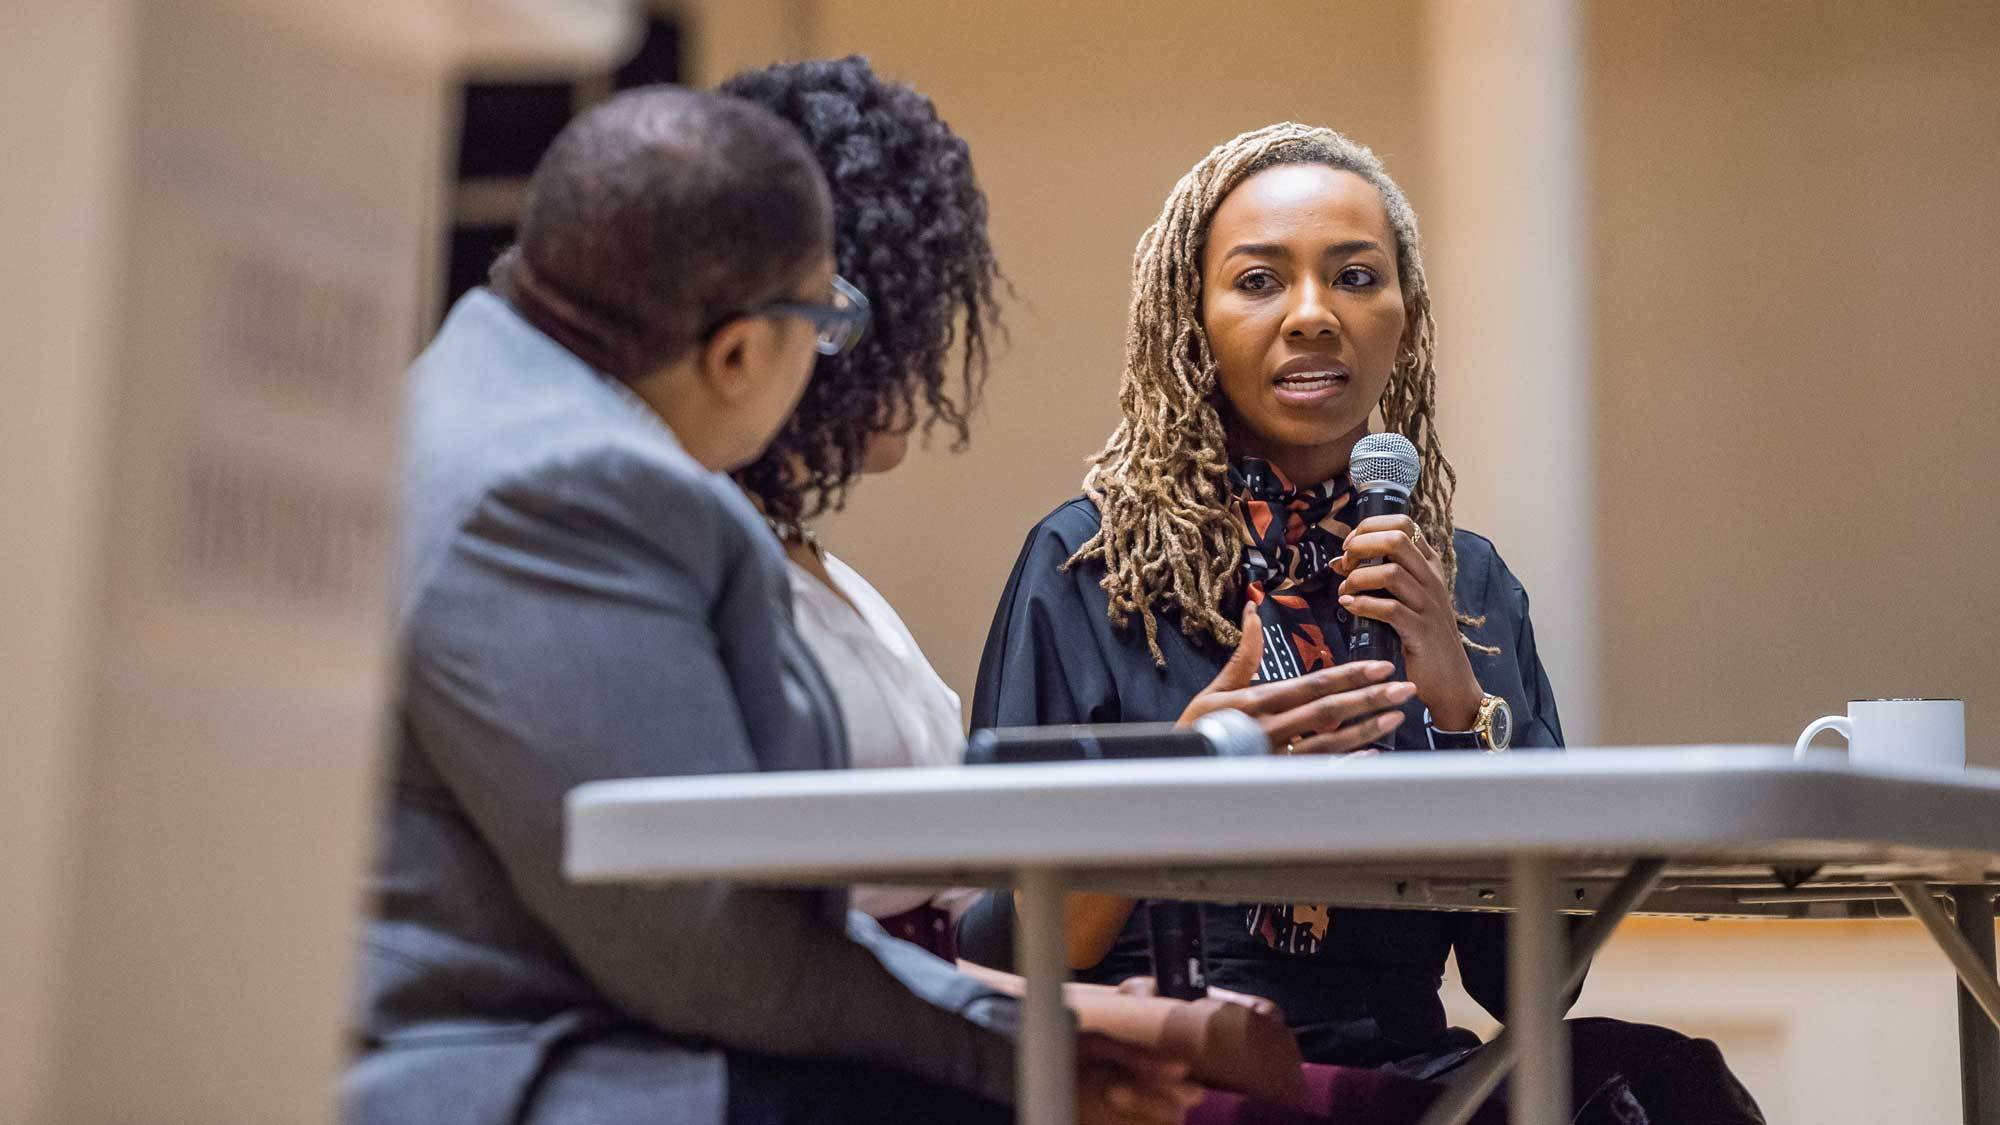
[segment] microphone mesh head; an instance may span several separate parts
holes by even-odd
[[[1387,487],[1407,492],[1414,490],[1419,477],[1419,455],[1411,442],[1398,433],[1373,433],[1362,437],[1355,445],[1350,455],[1350,479],[1356,490]]]

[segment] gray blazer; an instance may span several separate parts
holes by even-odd
[[[699,885],[626,888],[571,886],[560,875],[563,794],[590,779],[845,766],[845,740],[827,684],[793,630],[783,555],[733,483],[691,460],[656,416],[523,320],[497,295],[478,289],[461,301],[410,374],[393,764],[360,981],[360,1051],[342,1083],[347,1120],[359,1123],[722,1122],[730,1052],[875,1062],[1001,1101],[1011,1100],[1013,1004],[846,910],[845,894]]]

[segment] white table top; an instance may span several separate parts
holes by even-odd
[[[1507,905],[1499,876],[1509,855],[1532,851],[1557,857],[1573,882],[1576,909],[1587,909],[1627,860],[1654,855],[1671,861],[1654,913],[1797,914],[1815,887],[1795,892],[1773,876],[1772,867],[1818,867],[1817,885],[1853,888],[1900,876],[1975,883],[2000,870],[2000,773],[1856,770],[1835,754],[1796,764],[1785,747],[1681,747],[1505,754],[1417,753],[1366,758],[1250,758],[753,774],[599,782],[569,795],[566,872],[580,882],[719,879],[787,883],[886,881],[1002,885],[1024,868],[1063,868],[1077,888],[1230,899],[1280,892],[1349,904],[1487,908]],[[1846,898],[1891,899],[1884,890]]]

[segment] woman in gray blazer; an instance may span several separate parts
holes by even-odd
[[[791,627],[783,559],[761,519],[719,470],[754,460],[796,402],[817,354],[841,351],[865,326],[865,302],[833,277],[827,190],[802,142],[780,120],[738,99],[656,87],[611,99],[565,129],[535,173],[519,242],[494,268],[494,287],[464,297],[410,373],[393,759],[360,984],[360,1050],[342,1085],[347,1118],[355,1123],[1000,1121],[1010,1119],[1013,1003],[846,911],[844,895],[706,885],[630,888],[572,886],[560,874],[563,794],[597,778],[844,766],[845,740],[823,679]],[[1085,1111],[1098,1120],[1177,1120],[1176,1070],[1127,1056],[1082,1068]]]

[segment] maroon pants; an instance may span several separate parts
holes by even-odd
[[[885,931],[892,936],[923,948],[947,961],[954,962],[958,959],[955,929],[948,912],[927,904],[899,914],[877,919]]]

